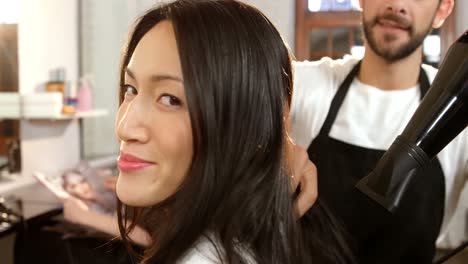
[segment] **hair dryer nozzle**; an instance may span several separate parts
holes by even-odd
[[[367,176],[358,182],[356,186],[358,189],[390,211],[394,211],[397,207],[409,183],[418,170],[430,163],[430,160],[424,151],[418,147],[407,142],[400,135],[393,143],[388,151],[382,157],[373,171]]]

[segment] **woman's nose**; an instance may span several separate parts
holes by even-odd
[[[116,122],[116,135],[120,141],[129,142],[138,142],[142,143],[146,142],[149,138],[148,128],[146,123],[145,112],[140,102],[134,100],[128,103],[124,103],[120,106]]]

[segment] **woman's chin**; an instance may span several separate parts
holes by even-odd
[[[120,201],[126,205],[136,207],[148,207],[153,205],[157,203],[158,201],[151,200],[147,199],[152,196],[151,195],[147,193],[139,192],[134,191],[123,188],[119,188],[117,185],[116,194]]]
[[[138,207],[145,206],[141,203],[140,199],[130,192],[130,191],[120,188],[117,187],[116,192],[116,194],[119,200],[124,204],[130,206]]]
[[[138,182],[134,177],[127,177],[121,173],[116,185],[116,192],[117,196],[121,202],[127,205],[137,207],[148,207],[152,206],[161,202],[175,192],[169,190],[176,189],[165,185],[163,189],[160,181],[149,181],[151,182],[142,181]]]

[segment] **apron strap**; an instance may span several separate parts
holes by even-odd
[[[428,91],[430,87],[430,83],[426,72],[421,66],[418,80],[420,92],[420,100],[422,100],[425,95]]]
[[[348,91],[352,82],[357,75],[360,69],[361,61],[359,61],[352,69],[341,84],[332,101],[329,109],[328,114],[322,127],[319,133],[319,136],[327,136],[329,133],[332,125],[334,121]]]

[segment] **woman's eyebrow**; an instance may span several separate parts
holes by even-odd
[[[150,78],[151,82],[159,82],[163,81],[170,80],[182,83],[183,81],[180,77],[172,75],[166,74],[159,74],[155,75],[152,75]]]
[[[180,82],[182,83],[184,81],[180,77],[169,74],[155,74],[150,76],[150,81],[153,82],[159,82],[169,80]],[[135,75],[130,69],[126,68],[125,71],[126,74],[131,78],[135,80],[136,80]]]

